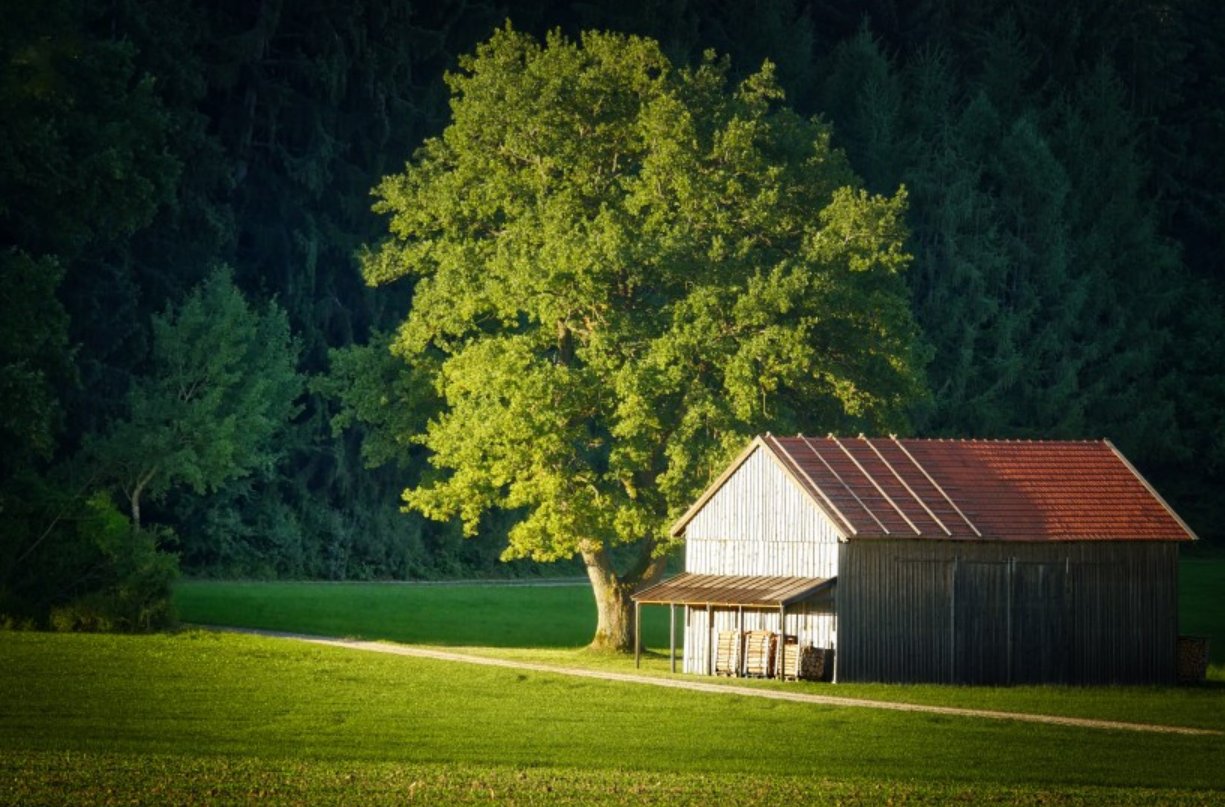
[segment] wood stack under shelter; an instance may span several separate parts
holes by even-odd
[[[766,576],[725,576],[684,573],[634,595],[637,608],[647,604],[668,605],[671,609],[670,650],[675,672],[676,644],[676,607],[683,606],[686,617],[685,636],[689,638],[685,657],[690,658],[689,646],[701,644],[701,670],[685,669],[712,675],[774,677],[786,666],[781,656],[785,643],[780,641],[780,626],[785,625],[792,629],[788,639],[793,643],[807,637],[810,647],[814,637],[795,633],[806,624],[804,617],[832,609],[831,580]],[[695,622],[703,617],[706,630],[700,637],[692,630]]]

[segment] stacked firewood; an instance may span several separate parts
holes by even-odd
[[[784,677],[789,679],[822,680],[826,677],[826,671],[828,652],[827,650],[806,645],[802,646],[795,643],[789,643],[784,646]]]
[[[745,633],[745,675],[751,677],[769,677],[773,675],[774,648],[774,635],[771,631],[759,630],[753,630]]]
[[[1185,636],[1179,636],[1177,647],[1177,672],[1179,681],[1185,683],[1194,683],[1201,682],[1205,679],[1208,661],[1209,642],[1207,637]]]

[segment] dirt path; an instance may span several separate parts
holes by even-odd
[[[1037,714],[905,703],[754,688],[725,684],[708,683],[697,680],[668,678],[552,665],[451,652],[391,643],[324,637],[266,630],[212,626],[198,626],[213,630],[285,639],[321,645],[457,663],[462,663],[676,689],[842,707],[864,708],[1026,722],[1108,730],[1191,735],[1221,735],[1220,731],[1198,728]]]

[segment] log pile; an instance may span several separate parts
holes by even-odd
[[[743,632],[732,630],[718,632],[715,648],[715,674],[730,677],[753,677],[772,678],[779,674],[777,669],[779,641],[784,639],[781,677],[786,679],[827,680],[831,671],[832,651],[807,645],[798,645],[795,636],[781,637],[772,631],[758,630]]]
[[[1209,642],[1207,637],[1187,636],[1179,636],[1177,647],[1177,675],[1180,683],[1198,683],[1205,680],[1208,661]]]
[[[784,662],[783,666],[784,678],[791,679],[818,680],[826,680],[829,654],[827,650],[806,645],[801,646],[793,642],[784,645]]]

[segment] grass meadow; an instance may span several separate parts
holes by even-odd
[[[1225,737],[1147,734],[767,701],[377,654],[191,629],[153,637],[0,633],[0,803],[103,804],[160,801],[195,803],[259,801],[321,803],[586,803],[705,804],[998,802],[1036,804],[1210,804],[1225,801]],[[183,619],[399,641],[576,666],[630,667],[631,663],[581,651],[594,619],[588,591],[582,586],[539,587],[184,583],[177,596]],[[1109,688],[1039,687],[992,688],[759,683],[844,695],[1225,728],[1225,676],[1217,646],[1210,681],[1202,686]],[[1191,560],[1183,566],[1183,630],[1224,636],[1221,603],[1225,585],[1225,560]],[[667,647],[666,610],[648,608],[647,644],[657,651]],[[667,676],[667,661],[657,653],[646,658],[647,673]]]

